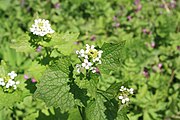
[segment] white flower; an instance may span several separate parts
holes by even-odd
[[[7,74],[9,75],[11,79],[14,79],[17,75],[14,71],[10,71],[12,72]]]
[[[21,83],[18,81],[15,82],[16,86],[17,85]]]
[[[16,82],[11,79],[10,78],[7,84],[9,84],[9,86],[13,86],[15,83]]]
[[[14,90],[17,89],[17,86],[15,85],[13,85]]]
[[[122,98],[123,100],[123,96],[119,96],[120,101]]]
[[[80,73],[81,71],[81,65],[77,64],[76,63],[77,72]]]
[[[104,51],[100,50],[98,52],[98,57],[101,58],[103,52]]]
[[[54,30],[52,30],[51,25],[50,25],[48,20],[42,19],[37,19],[33,21],[35,22],[34,23],[30,29],[30,31],[34,34],[39,36],[43,36],[47,34],[51,34],[54,33]]]
[[[131,94],[133,94],[134,90],[135,89],[131,88],[126,90]]]
[[[88,59],[88,56],[82,48],[79,52],[77,49],[76,54],[79,56],[77,57],[82,57],[86,59]]]
[[[86,69],[90,69],[90,68],[92,65],[93,64],[86,59],[85,58],[83,64],[82,62],[82,67],[84,67]]]
[[[127,90],[127,88],[123,86],[121,86],[120,91],[122,91],[122,92]]]
[[[89,69],[93,72],[91,73],[96,73],[96,67],[92,67]]]
[[[126,95],[122,96],[122,95],[118,97],[121,101],[122,103],[123,104],[124,104],[130,101],[130,100]]]
[[[3,78],[0,78],[0,84],[1,86],[5,86],[5,83]]]
[[[88,46],[90,45],[86,44],[86,53],[88,54],[90,50],[96,50],[94,45]]]

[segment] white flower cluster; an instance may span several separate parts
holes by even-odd
[[[134,93],[134,89],[132,88],[129,89],[123,86],[121,86],[120,91],[121,93],[118,98],[121,100],[122,104],[128,103],[130,100],[128,96],[133,94]]]
[[[48,20],[42,19],[36,19],[35,18],[34,23],[30,29],[31,32],[36,35],[41,36],[45,36],[46,34],[50,34],[54,33],[54,31],[51,27],[51,25],[50,25]]]
[[[103,63],[101,62],[101,58],[103,51],[101,50],[98,51],[97,48],[96,50],[94,45],[89,46],[91,45],[86,44],[86,50],[82,49],[80,51],[78,50],[77,49],[76,53],[82,62],[83,63],[79,64],[76,65],[77,71],[79,74],[83,69],[90,70],[94,73],[96,72],[96,65]]]
[[[15,90],[16,88],[17,90],[17,85],[21,82],[17,81],[14,81],[14,80],[17,75],[14,71],[10,71],[12,72],[8,73],[8,76],[3,78],[0,78],[0,86],[1,86],[7,89],[12,88]]]

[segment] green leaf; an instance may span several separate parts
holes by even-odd
[[[98,76],[94,75],[91,74],[91,79],[90,80],[84,79],[80,80],[78,77],[75,81],[76,83],[80,88],[87,89],[87,95],[91,97],[96,98],[97,92],[97,86],[98,80]]]
[[[4,107],[12,107],[13,106],[15,102],[19,102],[20,101],[25,97],[22,91],[17,90],[12,93],[6,93],[2,91],[4,90],[0,89],[0,98],[1,96],[0,103],[0,109],[2,109]]]
[[[102,59],[102,65],[100,65],[100,72],[107,74],[109,74],[110,71],[117,71],[118,67],[120,67],[125,57],[125,55],[123,51],[123,47],[125,43],[123,42],[121,43],[115,44],[109,43],[105,43],[102,47],[101,49],[103,50]]]
[[[13,42],[10,46],[11,48],[16,49],[17,52],[20,52],[29,53],[33,51],[34,51],[32,47],[31,47],[29,42],[27,41],[31,38],[27,35],[29,34],[25,34],[21,36],[16,40],[18,41]]]
[[[17,89],[11,93],[5,92],[3,90],[1,86],[0,87],[0,110],[5,107],[11,107],[15,104],[14,103],[22,101],[24,97],[28,96],[29,94],[30,96],[29,89],[28,91],[25,87],[25,85],[24,81],[25,82],[21,75],[18,75],[15,79],[21,83],[18,86],[17,84]],[[4,77],[7,76],[8,72],[9,72],[9,68],[8,67],[4,61],[1,61],[0,72],[0,77]]]
[[[63,34],[64,35],[60,38],[63,43],[63,44],[57,45],[54,47],[59,49],[57,50],[60,50],[64,55],[68,55],[73,52],[75,52],[76,48],[78,48],[78,46],[76,44],[77,39],[79,35],[78,33],[73,33],[65,32],[67,33]]]
[[[126,110],[124,109],[122,109],[118,111],[116,120],[129,120],[129,119],[126,114]]]
[[[88,105],[86,110],[87,120],[107,120],[106,117],[105,113],[106,107],[104,105],[105,100],[101,95],[97,94],[97,96],[95,100],[90,102]]]
[[[69,55],[70,53],[75,52],[76,48],[78,48],[77,44],[76,46],[77,37],[80,35],[77,33],[71,33],[67,32],[65,33],[59,33],[61,34],[56,33],[52,34],[52,36],[50,37],[52,37],[49,42],[43,41],[40,42],[40,46],[41,45],[45,47],[52,47],[56,48],[60,51],[65,55]]]
[[[69,80],[69,75],[70,71],[69,68],[71,65],[70,61],[68,59],[64,58],[65,59],[61,58],[57,63],[55,63],[48,68],[45,72],[40,80],[40,82],[41,83],[37,84],[37,89],[35,93],[35,97],[44,100],[48,107],[49,106],[60,107],[60,108],[62,111],[63,112],[67,111],[73,108],[75,104],[75,101],[72,93],[68,92],[70,91],[70,88],[68,84]]]
[[[27,75],[30,75],[28,76],[35,78],[38,82],[39,80],[46,68],[45,66],[38,64],[38,62],[37,61],[33,61],[31,65],[27,70]],[[37,71],[38,71],[38,72],[37,73]]]

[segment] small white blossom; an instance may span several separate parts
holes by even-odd
[[[118,97],[118,98],[121,100],[122,104],[128,103],[130,101],[128,97],[126,96],[122,96],[122,95]]]
[[[5,83],[3,78],[0,78],[0,86],[5,86]]]
[[[13,85],[14,90],[17,89],[17,86],[15,85]]]
[[[81,71],[81,65],[77,64],[76,63],[77,72],[80,73]]]
[[[92,67],[89,69],[93,72],[91,73],[96,73],[96,67]]]
[[[128,103],[130,101],[129,96],[131,96],[133,94],[134,90],[135,89],[131,88],[130,89],[123,86],[121,86],[120,91],[121,92],[120,96],[117,97],[121,100],[122,105],[123,104]]]
[[[82,62],[82,67],[84,67],[86,69],[90,69],[90,68],[92,65],[93,64],[86,59],[85,58],[83,64]]]
[[[16,83],[16,85],[20,84],[20,81],[16,81],[15,85]]]
[[[77,50],[76,53],[80,59],[82,61],[83,61],[80,66],[78,65],[77,67],[76,65],[77,71],[79,74],[82,68],[83,68],[91,70],[93,73],[96,73],[96,65],[100,64],[102,63],[101,58],[103,51],[101,50],[98,51],[97,48],[96,50],[94,45],[89,46],[91,45],[86,44],[86,49]]]
[[[133,94],[134,90],[135,89],[131,88],[126,90],[131,94]]]
[[[46,34],[50,34],[54,33],[54,31],[51,27],[51,25],[50,25],[48,20],[42,19],[36,19],[35,18],[34,23],[30,29],[31,32],[36,35],[41,36],[45,36]]]
[[[8,74],[9,77],[0,78],[0,86],[5,86],[6,90],[7,89],[13,88],[14,90],[17,89],[17,85],[21,83],[18,81],[14,81],[14,78],[18,75],[13,71],[12,71],[9,73]]]
[[[86,44],[86,51],[84,51],[88,54],[91,50],[92,51],[96,50],[94,45],[88,46],[90,45]]]
[[[123,86],[121,86],[120,91],[122,91],[122,92],[127,90],[127,88]]]
[[[14,71],[10,71],[12,72],[7,74],[9,75],[11,79],[14,79],[17,75]]]

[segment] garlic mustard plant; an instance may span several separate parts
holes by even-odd
[[[86,49],[77,50],[76,53],[78,56],[78,57],[81,61],[81,63],[80,64],[76,64],[77,72],[79,73],[83,71],[84,69],[92,71],[94,74],[96,71],[96,69],[97,65],[103,63],[101,62],[101,58],[103,51],[101,50],[97,50],[94,45],[91,45],[91,46],[87,44],[86,45]]]
[[[15,81],[15,77],[17,77],[17,73],[16,75],[15,71],[11,71],[10,73],[7,74],[9,75],[1,77],[0,80],[0,85],[3,89],[3,90],[8,92],[11,91],[16,90],[17,89],[17,85],[21,83],[19,81]]]
[[[34,23],[30,29],[30,33],[31,32],[36,35],[39,36],[45,36],[46,34],[50,34],[54,33],[54,30],[52,29],[50,24],[48,20],[42,19],[36,19],[35,18]]]
[[[130,100],[129,97],[129,96],[133,95],[134,91],[133,87],[132,89],[131,87],[130,89],[123,86],[122,85],[120,89],[119,92],[120,90],[120,95],[118,97],[119,100],[121,100],[121,103],[124,104],[128,104]]]

